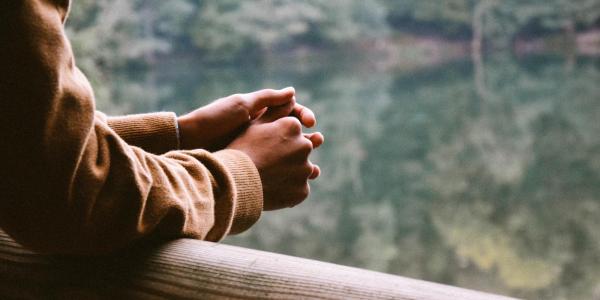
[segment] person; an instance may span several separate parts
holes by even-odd
[[[0,173],[0,227],[21,244],[41,253],[92,255],[110,253],[127,247],[141,240],[185,237],[218,241],[227,235],[242,232],[256,222],[262,211],[295,206],[309,195],[309,180],[318,177],[321,169],[309,161],[310,152],[324,141],[321,133],[303,134],[302,125],[310,127],[317,122],[311,110],[296,103],[294,89],[266,90],[229,96],[180,117],[168,112],[112,117],[96,111],[92,87],[77,66],[64,29],[70,6],[70,0],[17,0],[0,2]]]

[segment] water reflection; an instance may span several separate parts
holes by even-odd
[[[220,96],[259,88],[295,85],[301,101],[314,109],[320,118],[318,129],[326,134],[326,143],[313,159],[323,168],[322,178],[314,183],[311,199],[292,210],[265,214],[257,226],[241,236],[228,239],[229,243],[367,268],[381,271],[528,298],[600,298],[600,98],[600,65],[597,60],[581,59],[573,65],[552,57],[535,57],[518,60],[501,56],[487,59],[477,78],[469,61],[416,71],[379,71],[359,62],[350,65],[330,58],[315,62],[295,61],[269,66],[222,69],[190,64],[174,64],[141,77],[125,75],[112,103],[100,103],[100,107],[113,112],[130,112],[163,109],[185,112]],[[127,88],[127,81],[139,88]],[[131,103],[125,108],[119,103]]]

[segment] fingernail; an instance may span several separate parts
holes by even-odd
[[[294,92],[295,92],[295,88],[291,86],[287,87],[281,90],[284,91],[290,90]]]

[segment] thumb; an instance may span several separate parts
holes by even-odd
[[[258,120],[259,123],[269,123],[277,120],[281,118],[289,116],[293,110],[295,105],[295,98],[292,98],[292,101],[283,105],[273,107],[269,107],[264,114],[262,114]]]
[[[268,107],[282,106],[290,102],[295,95],[295,91],[293,87],[289,87],[280,90],[266,89],[261,90],[246,94],[243,95],[248,104],[250,115],[253,119],[262,114],[261,113]]]

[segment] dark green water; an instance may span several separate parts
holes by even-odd
[[[226,239],[226,243],[333,262],[476,289],[529,298],[580,299],[600,298],[600,60],[579,58],[576,62],[568,62],[559,57],[538,57],[518,59],[507,57],[492,57],[476,69],[468,60],[416,71],[379,71],[358,59],[351,63],[330,57],[316,61],[308,59],[257,67],[211,67],[190,63],[166,64],[158,70],[113,79],[113,101],[99,103],[99,107],[110,112],[136,112],[167,110],[183,113],[225,95],[267,87],[296,86],[299,100],[316,111],[319,120],[318,129],[325,134],[326,144],[314,154],[313,160],[320,164],[324,174],[312,184],[312,195],[304,204],[290,210],[264,214],[258,224],[242,236]]]

